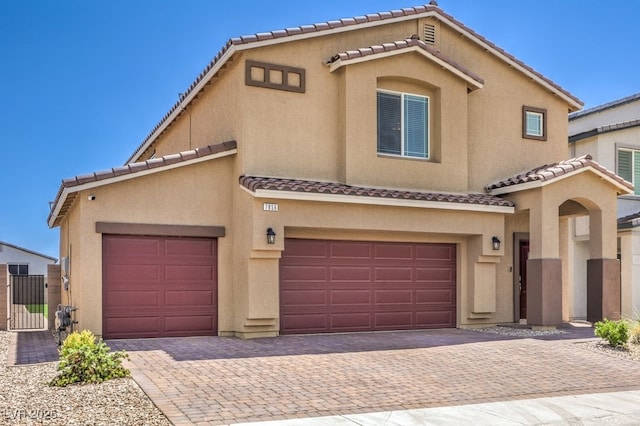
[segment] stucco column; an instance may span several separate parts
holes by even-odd
[[[621,244],[621,314],[623,318],[637,318],[640,308],[640,231],[630,229],[620,234]]]
[[[47,265],[47,288],[48,310],[48,327],[51,331],[55,326],[55,314],[57,307],[61,302],[61,269],[60,265],[51,265]]]
[[[562,261],[559,257],[559,218],[557,205],[546,205],[547,200],[541,196],[538,203],[532,205],[530,209],[530,257],[527,263],[527,323],[531,325],[544,326],[555,326],[562,324]]]
[[[0,264],[0,326],[0,330],[8,330],[8,294],[9,290],[8,275],[8,266],[5,264]]]
[[[587,320],[591,322],[599,321],[605,318],[613,320],[620,319],[621,307],[620,265],[616,257],[617,251],[617,229],[616,212],[614,208],[609,207],[601,210],[594,210],[590,212],[590,258],[587,262]]]

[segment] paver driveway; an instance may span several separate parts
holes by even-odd
[[[130,367],[135,380],[174,424],[214,424],[372,412],[553,396],[640,389],[640,368],[638,363],[587,348],[581,342],[593,335],[592,329],[570,329],[567,334],[549,338],[511,338],[473,331],[451,329],[434,331],[310,336],[285,336],[274,339],[241,340],[232,338],[209,337],[129,340],[108,340],[111,349],[126,349],[130,354]]]

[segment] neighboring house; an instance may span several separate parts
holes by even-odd
[[[63,180],[47,222],[61,231],[61,256],[69,259],[69,285],[62,301],[76,305],[78,326],[109,338],[202,335],[257,337],[281,334],[462,327],[522,321],[539,326],[553,326],[572,319],[572,305],[584,303],[590,321],[620,314],[620,287],[616,249],[616,197],[633,191],[632,186],[588,157],[567,160],[567,113],[583,107],[577,98],[432,4],[231,39],[130,157],[125,166]],[[587,215],[591,218],[590,258],[577,267],[588,272],[588,291],[578,302],[569,277],[573,256],[568,248],[569,218]]]
[[[618,175],[635,186],[634,193],[622,195],[618,199],[618,250],[621,263],[621,280],[622,284],[621,309],[623,317],[636,318],[640,316],[640,103],[640,94],[635,94],[606,104],[571,114],[569,118],[569,142],[571,155],[582,155],[589,152],[601,164],[611,170],[615,170]],[[576,222],[576,232],[574,236],[577,253],[583,254],[576,259],[583,258],[588,251],[583,246],[588,236],[588,222],[583,219]]]
[[[11,275],[47,275],[47,265],[56,263],[57,259],[31,250],[1,241],[0,242],[0,264],[4,264],[8,265],[8,273]]]

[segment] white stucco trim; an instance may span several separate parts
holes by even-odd
[[[384,206],[405,207],[431,209],[466,211],[507,214],[512,214],[516,211],[514,207],[494,206],[464,203],[442,202],[398,199],[375,197],[311,193],[305,193],[289,191],[267,190],[258,189],[254,192],[240,185],[240,187],[255,198],[306,201],[326,202]]]
[[[503,195],[537,188],[541,188],[548,185],[553,184],[581,173],[589,171],[597,175],[602,179],[605,180],[618,189],[619,194],[625,195],[633,192],[632,190],[604,173],[591,166],[588,166],[583,168],[567,173],[549,180],[543,181],[538,180],[531,182],[497,188],[489,191],[489,194],[494,195]]]

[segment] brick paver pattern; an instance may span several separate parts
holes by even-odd
[[[174,424],[220,424],[420,408],[565,395],[640,389],[640,363],[588,348],[578,340],[521,339],[487,338],[484,333],[452,330],[459,338],[457,344],[419,347],[358,351],[341,350],[287,353],[284,346],[274,351],[274,347],[288,342],[291,349],[296,347],[295,336],[270,339],[263,343],[216,337],[178,340],[168,339],[151,339],[131,341],[108,341],[112,348],[127,348],[130,355],[129,366],[136,381]],[[324,338],[340,346],[340,337],[308,337],[320,349]],[[396,338],[409,339],[411,334],[396,333]],[[218,353],[215,348],[223,348],[231,341],[231,346]],[[484,335],[483,340],[467,336]],[[261,346],[265,350],[262,356],[258,350]],[[429,338],[429,331],[420,336]],[[430,335],[437,341],[438,333]]]

